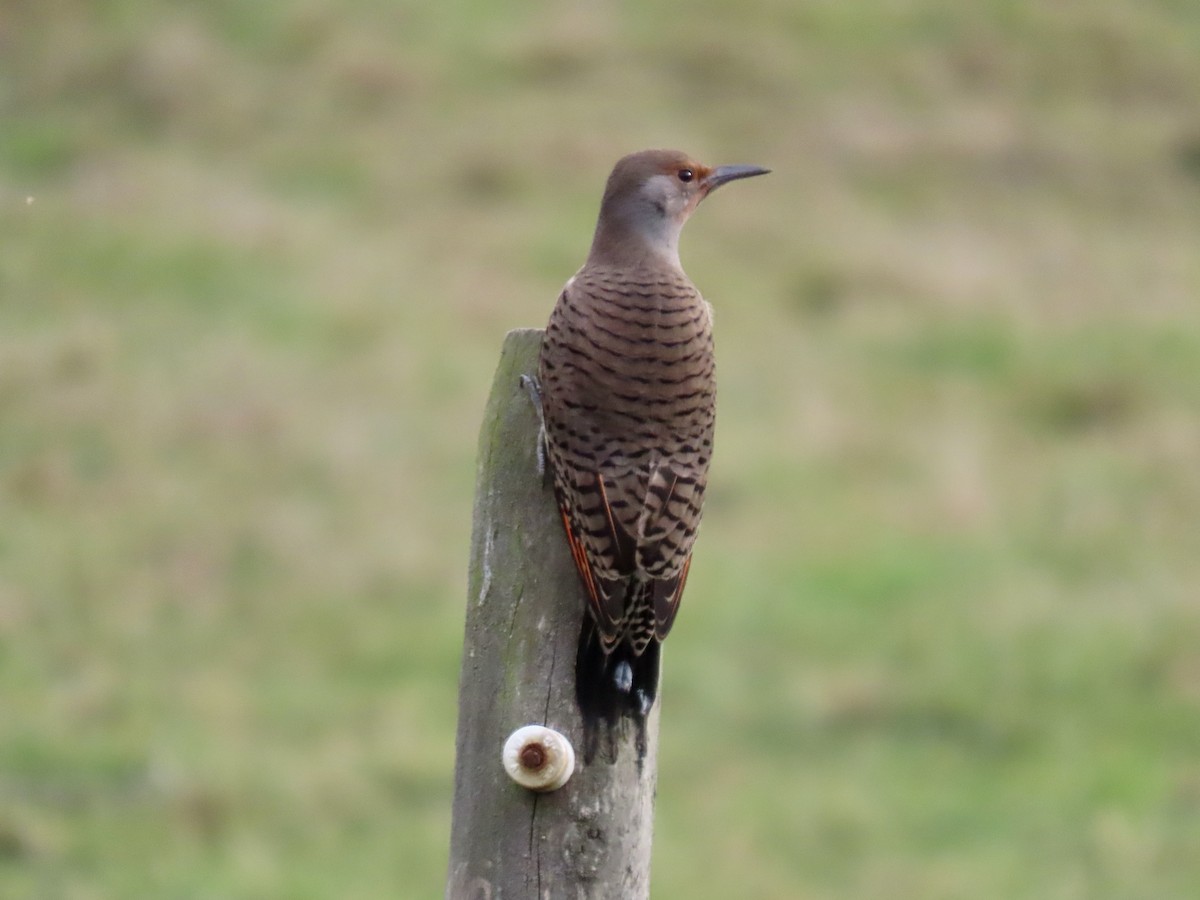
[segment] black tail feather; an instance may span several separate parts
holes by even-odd
[[[617,743],[624,721],[631,721],[637,730],[636,740],[639,767],[646,752],[645,721],[656,699],[659,679],[660,643],[652,639],[640,656],[634,654],[631,647],[622,640],[609,654],[604,651],[595,622],[590,615],[584,615],[579,640],[576,665],[576,695],[584,727],[584,761],[593,761],[602,733],[605,739],[605,757],[614,762],[617,754]]]

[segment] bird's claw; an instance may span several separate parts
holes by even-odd
[[[546,436],[540,382],[535,375],[522,374],[519,378],[521,386],[525,390],[536,413],[539,425],[535,449],[537,472],[545,484],[547,476],[546,453]]]

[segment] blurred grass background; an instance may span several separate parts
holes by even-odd
[[[666,654],[654,872],[655,896],[703,898],[1179,898],[1200,890],[1200,5],[1169,0],[614,3],[208,2],[10,0],[0,10],[0,893],[7,897],[427,897],[441,894],[448,840],[456,691],[477,425],[505,330],[544,323],[558,288],[584,258],[604,177],[618,155],[648,146],[679,146],[709,162],[763,163],[775,174],[717,194],[684,233],[683,261],[717,310],[721,405],[710,501],[685,607]]]

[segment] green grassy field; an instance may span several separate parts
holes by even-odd
[[[716,309],[721,399],[711,493],[684,609],[666,651],[653,884],[659,898],[1183,898],[1200,893],[1200,6],[1167,0],[803,3],[781,0],[681,4],[281,2],[14,2],[0,8],[0,895],[17,898],[422,898],[441,894],[448,842],[455,707],[477,425],[505,330],[544,323],[559,286],[583,261],[604,177],[618,155],[647,146],[679,146],[709,162],[763,163],[775,174],[719,193],[684,232],[683,262]]]

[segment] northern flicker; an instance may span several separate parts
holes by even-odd
[[[647,150],[619,159],[607,182],[592,245],[585,264],[564,286],[547,324],[538,369],[546,457],[567,538],[585,592],[590,616],[585,616],[576,668],[576,692],[586,726],[631,715],[641,725],[655,700],[659,675],[659,645],[671,628],[683,593],[702,509],[713,442],[716,394],[711,309],[684,272],[678,254],[679,232],[704,197],[726,182],[767,173],[765,168],[741,165],[709,167],[676,150]]]

